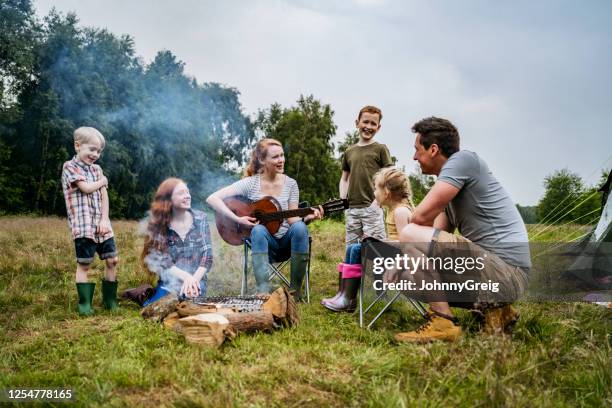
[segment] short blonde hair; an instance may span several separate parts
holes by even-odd
[[[373,179],[375,184],[383,188],[390,196],[394,201],[406,204],[412,209],[414,209],[414,204],[412,198],[412,191],[409,179],[404,172],[394,167],[386,167],[379,170],[375,175]]]
[[[101,145],[101,149],[105,149],[105,139],[103,135],[96,129],[92,127],[80,127],[75,130],[73,135],[75,143],[90,143],[93,139],[97,138]]]

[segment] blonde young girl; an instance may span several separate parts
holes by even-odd
[[[409,224],[414,206],[412,200],[412,193],[409,181],[404,172],[392,167],[387,167],[378,171],[374,176],[375,198],[378,204],[387,209],[387,215],[385,219],[385,225],[389,241],[399,241],[399,231]],[[348,246],[346,250],[345,262],[338,264],[339,278],[339,291],[334,297],[323,299],[320,303],[327,309],[337,312],[353,312],[356,307],[356,299],[359,288],[362,273],[361,248],[361,243],[356,243]]]

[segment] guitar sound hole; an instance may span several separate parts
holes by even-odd
[[[262,216],[266,215],[264,214],[266,213],[260,210],[256,210],[250,215],[260,221],[261,225],[262,224],[266,223],[262,220]]]

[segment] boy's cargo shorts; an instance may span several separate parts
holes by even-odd
[[[116,257],[118,254],[113,236],[101,243],[96,243],[93,239],[81,237],[74,240],[75,243],[76,257],[78,263],[87,265],[92,263],[96,252],[98,253],[100,259],[103,260]]]
[[[386,238],[385,227],[382,208],[371,206],[370,207],[360,208],[350,208],[345,211],[346,233],[346,244],[349,245],[355,243],[360,242],[364,235],[367,236],[382,240]]]

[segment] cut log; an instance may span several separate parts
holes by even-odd
[[[233,309],[229,308],[217,308],[214,304],[202,305],[196,304],[190,301],[184,301],[179,304],[176,309],[180,317],[185,317],[192,316],[200,314],[207,313],[227,314],[237,312]]]
[[[175,323],[177,323],[180,318],[179,314],[177,312],[173,312],[169,314],[163,319],[163,324],[166,328],[171,329],[174,327]]]
[[[229,323],[232,330],[235,334],[242,333],[250,333],[260,331],[271,331],[278,327],[271,312],[267,311],[256,311],[254,312],[234,313],[225,315]]]
[[[269,311],[274,315],[276,322],[281,324],[284,326],[291,326],[299,324],[299,315],[295,300],[288,290],[283,286],[281,286],[271,294],[266,302],[262,306],[263,310]]]
[[[225,341],[226,337],[232,337],[233,334],[229,328],[229,323],[225,316],[212,313],[208,313],[182,318],[176,323],[174,327],[179,333],[183,334],[186,340],[191,343],[208,345],[218,347]]]
[[[176,331],[184,335],[187,341],[191,343],[202,344],[218,347],[222,344],[225,339],[231,339],[240,333],[250,333],[260,331],[271,331],[278,327],[271,312],[267,311],[258,311],[254,312],[232,313],[224,315],[213,313],[206,313],[187,317],[179,319],[173,326]]]
[[[262,306],[263,310],[269,311],[273,314],[275,318],[282,319],[286,317],[287,311],[287,296],[283,287],[280,287],[272,293]]]
[[[199,314],[206,313],[215,312],[217,308],[213,305],[198,305],[190,301],[184,301],[179,303],[176,310],[178,314],[182,317],[194,316]]]
[[[299,315],[297,307],[296,302],[293,297],[285,287],[282,287],[283,290],[287,299],[287,311],[286,316],[283,321],[284,326],[293,326],[299,324]]]
[[[157,322],[161,322],[166,316],[175,311],[178,304],[179,303],[176,294],[168,294],[157,301],[143,308],[140,315],[146,319],[152,320]]]

